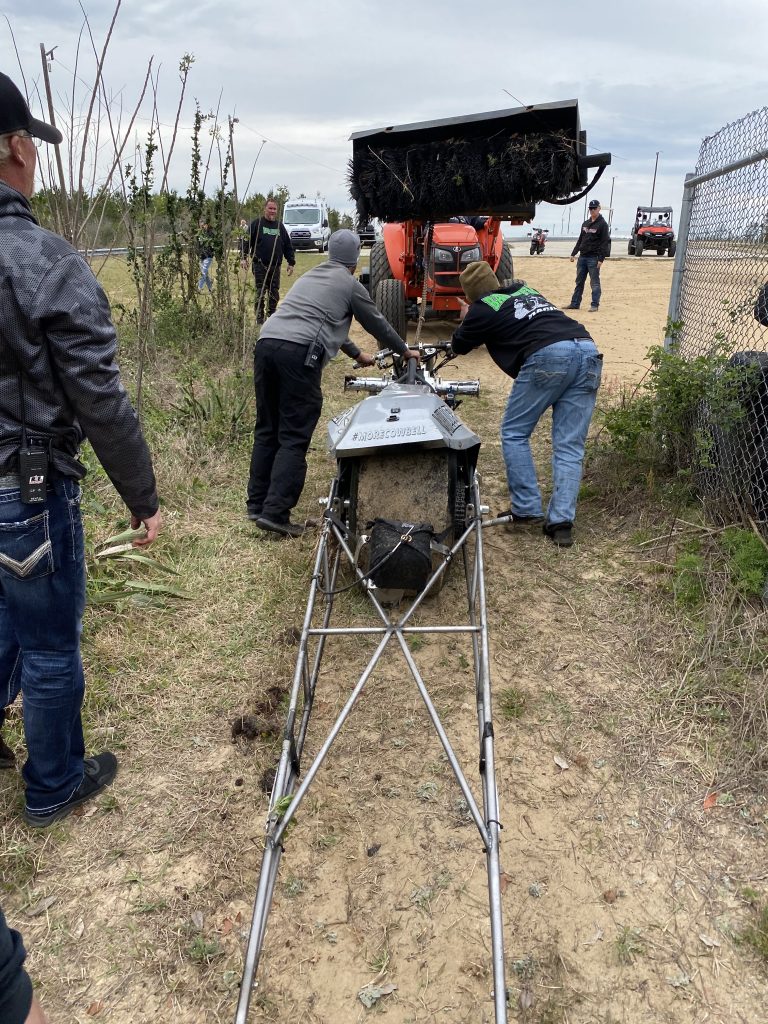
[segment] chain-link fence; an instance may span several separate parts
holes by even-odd
[[[723,383],[717,398],[701,410],[698,431],[701,436],[698,476],[704,494],[728,515],[750,515],[768,537],[768,286],[768,159],[768,108],[760,109],[729,125],[703,141],[696,170],[686,178],[670,306],[670,338],[676,340],[683,358],[712,357],[716,394],[718,375]]]

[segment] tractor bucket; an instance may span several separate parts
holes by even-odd
[[[393,221],[412,219],[439,221],[451,216],[488,214],[501,219],[529,219],[534,203],[561,201],[587,184],[586,167],[603,167],[610,163],[610,153],[586,157],[586,133],[581,130],[577,100],[564,101],[363,131],[352,134],[353,154],[349,169],[350,191],[357,204],[359,218]]]

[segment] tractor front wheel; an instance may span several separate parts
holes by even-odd
[[[375,294],[375,302],[378,309],[404,342],[407,336],[407,324],[405,302],[405,295],[403,283],[394,279],[380,281]]]
[[[641,237],[636,237],[634,245],[634,252],[635,256],[641,257],[643,253],[644,249],[644,243]]]
[[[379,283],[393,277],[387,256],[385,243],[382,241],[376,241],[372,246],[370,251],[369,268],[369,289],[371,297],[375,300]]]
[[[669,245],[667,252],[668,257],[674,257],[676,250],[676,241],[672,240]]]
[[[630,239],[628,243],[627,252],[628,250],[628,255],[634,255],[635,250],[634,247],[634,242]]]
[[[514,278],[513,259],[512,253],[510,247],[504,242],[496,273],[496,275],[503,287],[507,286],[510,281]]]

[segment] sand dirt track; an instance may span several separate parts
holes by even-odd
[[[515,713],[496,715],[510,1021],[529,1024],[754,1024],[765,1019],[768,985],[762,968],[732,938],[745,924],[744,887],[765,890],[765,808],[742,800],[704,812],[709,777],[684,728],[664,732],[655,726],[653,695],[669,682],[664,623],[649,618],[653,579],[630,541],[636,522],[588,500],[580,510],[578,545],[559,552],[536,533],[493,532],[486,541],[493,694]],[[52,1023],[203,1024],[233,1021],[244,938],[257,879],[266,802],[260,783],[278,748],[268,734],[232,743],[229,723],[261,702],[268,687],[289,683],[296,653],[290,628],[300,625],[313,545],[311,534],[294,544],[269,543],[243,524],[239,497],[216,504],[215,544],[224,583],[201,580],[201,598],[175,619],[173,643],[165,644],[127,622],[101,623],[87,650],[112,659],[115,673],[106,684],[122,723],[123,765],[110,803],[34,842],[9,813],[3,831],[5,854],[30,858],[30,887],[5,901],[25,937]],[[491,1024],[490,948],[483,851],[414,687],[395,656],[378,669],[318,778],[287,841],[251,1019],[296,1024],[344,1024],[382,1017],[393,1024]],[[647,348],[662,341],[672,261],[651,258],[605,264],[601,311],[583,316],[605,356],[605,390],[642,377]],[[476,782],[477,746],[469,662],[461,641],[428,639],[413,650],[470,780]],[[509,383],[482,351],[455,364],[456,376],[481,376],[483,396],[461,414],[484,439],[480,465],[484,499],[498,512],[508,505],[496,427]],[[329,651],[308,745],[315,750],[355,680],[365,642],[345,640]],[[574,268],[567,260],[517,256],[516,272],[562,306],[570,299]],[[314,515],[332,472],[318,437],[301,512]],[[179,511],[173,529],[189,541],[190,559],[206,526],[199,506]],[[340,385],[349,364],[341,359],[327,374],[325,416],[350,404]],[[456,573],[425,615],[445,621],[462,598]],[[356,993],[374,979],[397,988],[366,1011]],[[136,678],[130,652],[145,644],[153,653],[150,678]],[[239,485],[212,466],[212,494]],[[112,737],[109,711],[94,724],[94,742]],[[43,913],[25,916],[33,897],[56,899]],[[367,622],[366,606],[349,598],[349,614]],[[15,785],[5,772],[3,800],[17,800]],[[546,431],[536,441],[541,466],[547,466]]]

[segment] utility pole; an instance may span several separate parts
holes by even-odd
[[[62,232],[68,239],[72,241],[68,212],[68,196],[66,188],[62,158],[59,145],[53,145],[59,180],[60,194],[59,213]],[[47,52],[42,42],[40,48],[45,88],[49,114],[49,123],[56,128],[56,125],[48,67],[48,56],[52,54],[56,47]]]
[[[652,191],[650,205],[652,208],[655,194],[655,188],[657,172],[659,155],[660,151],[656,151],[656,155],[654,173],[653,178]]]
[[[610,233],[612,223],[613,209],[613,201],[614,191],[615,177],[616,176],[612,177],[612,181],[609,204],[609,221],[608,219],[609,233]]]

